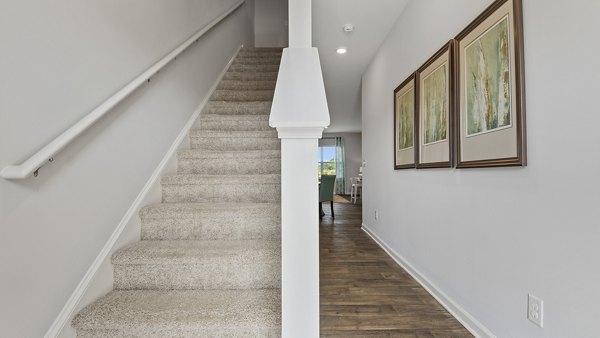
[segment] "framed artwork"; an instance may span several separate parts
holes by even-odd
[[[454,41],[451,40],[428,60],[423,66],[418,69],[416,74],[417,104],[416,125],[417,133],[416,168],[441,168],[452,167],[453,163],[454,105]]]
[[[525,104],[522,11],[521,0],[497,0],[456,37],[456,54],[458,74],[457,79],[457,127],[456,140],[457,168],[512,166],[526,166]]]
[[[394,169],[404,169],[415,168],[415,128],[416,98],[415,75],[414,73],[398,86],[394,91]]]

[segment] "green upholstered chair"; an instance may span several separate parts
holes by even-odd
[[[334,191],[336,176],[334,175],[321,175],[321,182],[319,188],[319,213],[321,218],[324,214],[322,206],[322,202],[330,201],[331,207],[331,214],[333,218],[334,216],[333,202],[334,196]]]

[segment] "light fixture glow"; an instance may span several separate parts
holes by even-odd
[[[345,54],[347,51],[347,49],[342,47],[343,48],[339,48],[335,51],[339,54]]]

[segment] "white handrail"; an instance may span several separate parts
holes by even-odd
[[[141,74],[128,84],[68,129],[29,158],[19,165],[13,165],[5,167],[0,173],[0,177],[7,179],[25,179],[32,175],[36,176],[39,169],[45,164],[53,161],[54,156],[122,101],[163,68],[193,44],[208,31],[229,15],[243,4],[246,0],[241,0],[228,10],[205,26],[200,30],[179,46]]]

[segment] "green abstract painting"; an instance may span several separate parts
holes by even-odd
[[[414,88],[411,88],[398,98],[397,105],[397,119],[398,141],[397,139],[398,150],[410,148],[414,146]]]
[[[509,38],[509,24],[507,16],[483,34],[466,48],[465,65],[465,82],[467,136],[491,131],[511,125],[511,104]]]
[[[448,99],[448,83],[447,79],[448,75],[448,69],[447,64],[443,64],[423,80],[423,111],[424,145],[445,140],[447,137]]]

